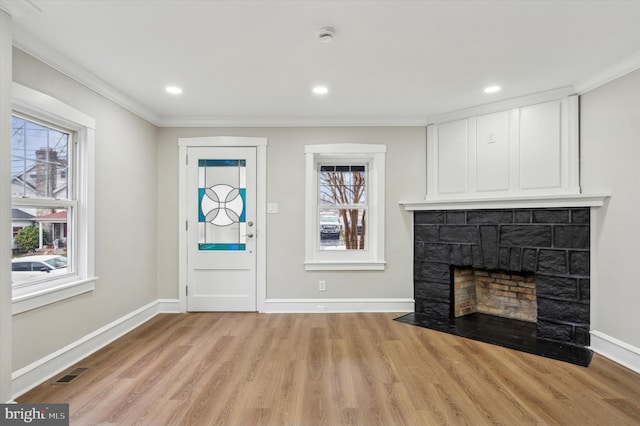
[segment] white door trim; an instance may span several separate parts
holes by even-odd
[[[266,169],[266,148],[268,143],[267,138],[255,137],[214,136],[206,137],[178,138],[179,152],[179,193],[178,197],[179,263],[179,302],[180,312],[187,312],[187,299],[186,295],[187,281],[187,234],[186,230],[187,216],[187,196],[186,192],[187,176],[187,158],[188,148],[195,147],[256,147],[257,206],[256,229],[256,247],[257,251],[256,264],[256,303],[258,312],[265,312],[266,288],[266,180],[267,176]]]

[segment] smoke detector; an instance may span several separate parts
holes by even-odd
[[[318,35],[318,40],[322,43],[327,43],[332,41],[334,36],[335,32],[334,28],[330,27],[324,27],[320,29],[319,29],[317,33]]]

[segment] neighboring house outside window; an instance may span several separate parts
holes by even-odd
[[[306,270],[383,270],[385,264],[384,259],[385,157],[386,149],[385,145],[355,144],[331,144],[327,145],[309,145],[305,147],[306,163],[306,217],[305,266]]]
[[[93,269],[93,177],[95,122],[92,118],[47,95],[14,83],[13,100],[11,169],[13,258],[12,267],[13,311],[17,313],[93,290],[95,279]]]
[[[12,250],[15,252],[18,248],[14,240],[16,236],[20,230],[27,227],[36,226],[35,216],[24,211],[19,209],[13,208],[12,211]]]

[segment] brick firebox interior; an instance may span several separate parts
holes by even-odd
[[[537,321],[537,307],[535,277],[531,274],[525,275],[500,273],[478,270],[471,268],[454,268],[454,316],[458,317],[472,313],[477,312],[526,321],[534,323]]]

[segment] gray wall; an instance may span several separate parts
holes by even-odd
[[[591,308],[591,328],[634,346],[640,348],[640,333],[637,328],[640,323],[640,279],[638,273],[640,254],[640,69],[581,96],[581,186],[584,193],[611,192],[611,197],[607,205],[595,211],[592,220],[596,232],[595,239],[596,257],[592,263]]]
[[[267,299],[356,298],[413,298],[412,269],[412,217],[397,202],[423,199],[426,192],[425,170],[426,142],[426,129],[415,127],[379,127],[357,128],[338,127],[334,128],[224,128],[202,129],[172,128],[159,129],[158,146],[158,221],[160,240],[158,270],[159,298],[177,298],[178,268],[177,200],[178,196],[178,138],[198,136],[258,136],[268,138],[267,157],[267,201],[279,204],[279,213],[267,215]],[[327,144],[340,142],[382,144],[387,145],[386,168],[386,270],[382,272],[306,272],[304,268],[304,237],[305,169],[304,146],[308,144]],[[318,279],[327,280],[327,292],[318,292]]]
[[[13,316],[13,369],[17,370],[77,340],[111,322],[157,299],[156,254],[157,236],[156,127],[125,110],[19,50],[14,49],[13,66],[13,81],[48,94],[89,115],[96,119],[95,211],[95,272],[99,278],[94,292]]]

